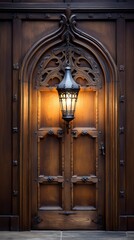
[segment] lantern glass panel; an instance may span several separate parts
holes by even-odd
[[[70,91],[72,92],[66,91],[68,92],[60,92],[60,102],[63,118],[64,119],[65,119],[69,121],[69,119],[74,119],[74,114],[76,105],[77,97],[78,93],[76,92]]]

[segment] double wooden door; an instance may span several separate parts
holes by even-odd
[[[32,97],[32,121],[31,125],[32,163],[32,201],[31,224],[32,229],[103,229],[105,224],[104,217],[104,185],[105,181],[104,176],[104,160],[105,156],[104,143],[104,91],[103,87],[97,91],[86,88],[81,88],[78,99],[76,109],[75,118],[68,131],[66,124],[62,119],[61,112],[60,112],[58,95],[56,89],[45,89],[42,91],[34,89]]]

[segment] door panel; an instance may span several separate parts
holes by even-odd
[[[81,89],[77,103],[75,119],[71,125],[71,127],[67,133],[66,125],[61,118],[58,96],[56,90],[49,90],[45,87],[43,91],[38,90],[37,101],[36,119],[38,124],[37,129],[32,130],[37,133],[35,146],[37,154],[33,156],[33,162],[32,166],[33,170],[33,174],[32,209],[32,229],[103,229],[103,223],[98,219],[103,217],[104,213],[104,187],[101,185],[104,184],[104,164],[102,160],[102,165],[99,165],[102,159],[99,142],[100,138],[98,132],[100,126],[103,133],[103,111],[104,98],[103,89],[92,91],[89,89]],[[101,135],[101,142],[103,139]],[[99,111],[101,105],[101,111]]]
[[[81,90],[78,98],[76,111],[75,114],[74,127],[96,127],[96,92],[94,91]]]
[[[40,139],[39,147],[40,149],[40,174],[44,174],[49,176],[50,175],[59,175],[61,174],[61,170],[60,155],[60,146],[61,148],[60,140],[56,138],[58,137],[49,136],[50,135],[46,136],[42,139]],[[44,160],[45,158],[45,162]]]
[[[95,173],[95,164],[96,166],[95,157],[95,146],[94,139],[90,139],[92,138],[88,136],[81,136],[77,139],[74,139],[73,144],[73,158],[74,156],[73,162],[74,170],[73,168],[74,175],[78,174],[79,175],[87,175],[93,173]],[[94,161],[91,160],[94,159]],[[83,164],[80,163],[83,162]]]
[[[41,200],[39,209],[42,210],[48,210],[52,208],[52,210],[61,209],[61,202],[62,198],[61,200],[60,190],[60,186],[56,184],[56,185],[41,184],[40,187],[40,200]]]
[[[73,209],[78,210],[95,210],[96,202],[95,204],[96,194],[95,189],[93,185],[78,184],[76,185],[75,183],[74,187],[73,196]]]
[[[60,116],[59,107],[58,95],[56,91],[52,91],[52,94],[51,91],[40,91],[39,93],[38,102],[39,106],[38,107],[39,117],[38,121],[39,125],[40,128],[53,127],[59,127],[60,124],[59,119]]]

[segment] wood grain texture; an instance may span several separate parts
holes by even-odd
[[[11,140],[12,136],[12,124],[11,120],[12,112],[11,114],[12,98],[12,91],[11,93],[12,85],[11,70],[12,64],[11,60],[12,54],[11,46],[12,42],[11,33],[11,23],[7,21],[5,22],[0,22],[0,47],[1,51],[0,58],[0,73],[1,71],[0,78],[0,131],[1,135],[0,140],[0,163],[1,167],[0,182],[0,187],[1,191],[0,196],[0,214],[4,215],[5,214],[11,214],[12,208],[11,208],[12,186],[11,184],[12,180],[12,174],[11,170],[12,164],[12,144]]]
[[[134,123],[133,125],[134,119],[134,105],[133,96],[134,86],[133,82],[134,76],[133,66],[134,46],[133,40],[134,38],[134,23],[133,21],[131,22],[127,22],[126,31],[126,80],[126,213],[129,214],[134,214],[134,203],[133,205],[134,199],[134,189],[133,168],[133,161],[134,151],[132,145],[133,147],[134,141],[134,135],[132,134],[134,131]]]
[[[133,159],[134,128],[133,83],[134,75],[133,71],[134,53],[134,4],[130,1],[88,1],[64,0],[49,1],[45,0],[37,1],[33,0],[25,1],[18,0],[10,1],[0,1],[0,125],[0,162],[1,166],[0,183],[0,230],[31,230],[31,224],[33,229],[59,229],[59,225],[63,229],[81,229],[134,230],[134,189],[133,170],[134,166]],[[67,134],[65,125],[62,120],[59,108],[57,95],[55,90],[46,91],[35,88],[38,61],[47,49],[47,42],[41,42],[43,38],[57,30],[60,25],[61,14],[65,14],[68,3],[76,18],[76,23],[73,30],[75,44],[86,51],[91,51],[100,67],[100,77],[102,81],[102,87],[98,90],[91,90],[81,91],[77,103],[75,119],[72,125],[73,131]],[[57,32],[57,36],[53,35],[49,43],[53,48],[55,40],[60,45],[63,35]],[[101,228],[98,222],[101,214],[103,218]],[[12,132],[13,128],[18,130],[17,134]],[[19,75],[19,66],[23,74]],[[28,60],[23,60],[26,55]],[[105,149],[101,150],[104,143]],[[117,79],[117,68],[118,70],[118,82]],[[63,130],[62,134],[57,132]],[[80,32],[74,28],[79,28]]]

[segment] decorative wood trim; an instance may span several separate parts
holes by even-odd
[[[38,183],[44,183],[42,184],[46,183],[50,182],[48,183],[54,182],[59,183],[63,183],[64,179],[63,176],[48,176],[40,175],[38,178]]]
[[[38,137],[39,138],[43,138],[47,135],[54,135],[60,138],[63,137],[64,133],[62,129],[63,128],[40,128],[36,133]]]
[[[59,47],[53,48],[49,53],[48,55],[44,54],[38,64],[38,73],[36,77],[35,86],[35,88],[39,89],[46,87],[53,87],[56,86],[56,83],[54,86],[50,83],[52,79],[57,79],[58,84],[63,78],[65,73],[65,68],[68,60],[67,59],[68,53],[69,55],[69,60],[71,68],[72,75],[74,79],[78,84],[79,82],[78,78],[81,78],[82,83],[81,88],[84,87],[88,87],[95,90],[101,88],[102,86],[102,78],[100,72],[99,65],[96,61],[93,56],[91,56],[88,52],[85,52],[83,48],[75,46],[73,43],[73,36],[68,26],[68,21],[64,18],[65,24],[65,28],[66,28],[63,35],[62,36],[62,42]],[[85,67],[82,67],[81,64],[83,62],[85,63]],[[53,63],[53,67],[49,67],[51,63]],[[60,53],[60,59],[58,56]]]
[[[21,20],[17,18],[14,18],[13,21],[13,63],[16,63],[14,64],[13,65],[13,79],[12,96],[13,101],[12,106],[12,127],[13,133],[12,137],[13,145],[12,162],[13,160],[12,169],[12,193],[13,191],[12,198],[12,213],[15,214],[19,214],[19,199],[20,201],[19,194],[19,188],[20,190],[19,181],[19,144],[18,146],[19,138],[19,103],[18,99],[19,91],[18,81],[19,77],[19,66],[18,62],[20,58],[21,54]],[[17,162],[17,164],[13,164],[16,162]],[[15,228],[14,226],[13,229]]]
[[[28,11],[33,12],[44,12],[44,11],[48,12],[48,11],[52,12],[56,11],[57,12],[61,11],[63,12],[68,6],[73,10],[77,11],[78,12],[82,12],[95,11],[99,12],[103,10],[103,11],[110,12],[108,11],[117,12],[132,12],[134,9],[134,3],[118,2],[119,3],[101,2],[99,1],[95,3],[94,2],[86,3],[62,3],[19,3],[0,3],[0,10],[3,11],[15,11],[20,12],[18,11],[24,12]]]
[[[80,182],[87,183],[89,182],[90,184],[94,184],[98,182],[98,178],[94,175],[85,176],[81,176],[73,175],[71,179],[71,182],[74,183]]]
[[[117,20],[117,59],[118,73],[118,77],[120,86],[119,89],[119,103],[120,114],[119,123],[119,140],[120,144],[119,149],[119,161],[121,162],[125,162],[125,117],[125,19],[123,18],[121,18]],[[125,164],[122,164],[118,163],[118,167],[120,175],[119,178],[119,188],[118,192],[125,192]],[[118,206],[120,206],[119,210],[119,215],[121,214],[125,214],[125,206],[126,202],[125,193],[123,198],[120,193],[119,193],[119,197],[120,195]],[[118,223],[120,229],[122,229],[122,226]]]
[[[2,10],[2,13],[0,7],[0,20],[7,20],[7,19],[11,20],[15,18],[18,18],[22,20],[36,20],[41,21],[39,20],[52,21],[59,21],[61,17],[61,13],[62,14],[66,12],[66,8],[60,10],[54,9],[46,9],[46,7],[42,13],[42,9],[38,10],[37,9],[33,10],[27,9],[28,10],[24,12],[24,11],[20,9],[19,11],[15,10],[13,11],[12,9]],[[108,9],[108,10],[103,9],[100,11],[99,12],[95,10],[89,9],[88,8],[84,11],[85,10],[82,11],[76,8],[73,8],[72,11],[75,14],[77,14],[77,19],[78,21],[103,20],[107,21],[111,20],[112,21],[122,18],[124,18],[128,20],[133,20],[134,18],[134,9],[130,9],[132,10],[126,9],[125,13],[124,11],[113,11],[112,9]]]
[[[97,138],[98,134],[98,130],[97,132],[96,128],[84,128],[78,127],[80,128],[73,128],[72,131],[72,135],[75,139],[76,138],[80,135],[84,135],[82,136],[88,135],[93,138]]]

